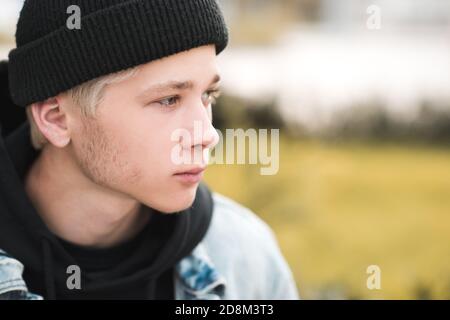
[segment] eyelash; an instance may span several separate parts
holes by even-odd
[[[207,92],[211,100],[211,105],[215,105],[217,103],[217,99],[221,96],[221,90],[219,89],[214,89],[207,91]]]
[[[161,107],[169,108],[173,108],[181,99],[182,98],[178,95],[173,96],[169,97],[163,99],[156,102],[157,103],[161,105]],[[220,89],[213,89],[205,92],[209,97],[210,100],[211,98],[211,105],[214,105],[217,101],[217,99],[221,96],[221,92]],[[173,99],[175,99],[175,105],[173,104],[166,105],[161,102],[172,100]]]
[[[161,102],[167,101],[173,99],[177,100],[176,101],[177,104],[181,98],[180,96],[173,96],[171,97],[165,98],[161,100],[156,102],[157,103],[161,105],[162,107],[166,106]]]

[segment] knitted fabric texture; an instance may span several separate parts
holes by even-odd
[[[34,0],[26,0],[17,25],[16,38],[17,48],[9,53],[9,86],[11,97],[15,104],[22,106],[45,100],[85,82],[107,74],[113,73],[197,47],[210,44],[215,45],[217,54],[223,51],[228,43],[228,31],[221,11],[215,0]],[[80,29],[69,28],[67,22],[71,15],[68,8],[73,5],[78,6],[80,14]]]

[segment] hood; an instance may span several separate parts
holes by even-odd
[[[26,120],[25,108],[14,105],[10,96],[8,76],[8,61],[4,60],[5,61],[0,61],[0,124],[1,132],[2,136],[6,136],[10,133],[22,123]]]
[[[24,187],[23,182],[27,172],[39,154],[32,146],[29,136],[30,130],[23,108],[18,107],[13,104],[9,96],[7,71],[7,62],[1,61],[0,66],[0,170],[0,248],[25,265],[24,278],[27,283],[27,277],[42,279],[42,284],[30,287],[30,291],[36,290],[47,299],[58,299],[58,287],[66,286],[67,276],[66,269],[68,265],[76,264],[72,257],[67,253],[56,236],[51,233],[36,211],[26,193]],[[169,268],[173,267],[183,258],[190,254],[203,238],[207,231],[212,217],[213,205],[211,192],[205,184],[200,183],[193,205],[182,212],[174,213],[175,225],[168,241],[163,245],[161,252],[153,263],[129,275],[109,279],[102,282],[90,282],[82,288],[84,292],[89,291],[102,290],[125,283],[142,279],[149,282],[149,286],[155,286],[156,278]],[[148,292],[153,292],[151,287]]]

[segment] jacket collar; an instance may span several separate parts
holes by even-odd
[[[224,276],[220,274],[211,260],[203,243],[199,243],[189,256],[185,257],[177,264],[175,268],[178,285],[179,285],[176,291],[177,299],[210,300],[216,300],[223,299],[224,297],[227,284]]]

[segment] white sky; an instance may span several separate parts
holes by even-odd
[[[7,33],[14,34],[16,24],[18,19],[19,13],[23,3],[23,0],[1,0],[0,15],[0,31]]]

